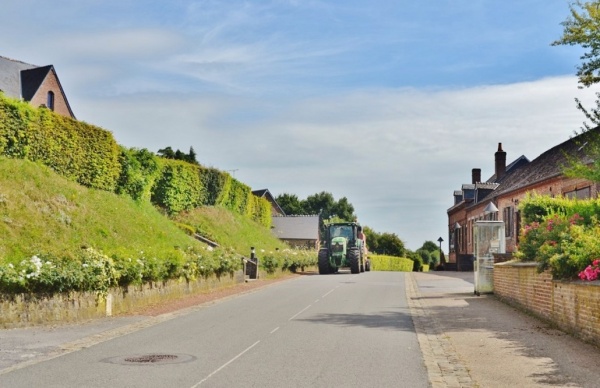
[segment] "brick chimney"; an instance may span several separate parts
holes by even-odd
[[[500,180],[505,174],[506,172],[506,154],[507,153],[502,150],[502,143],[498,143],[498,150],[495,154],[495,169],[496,181]]]
[[[481,182],[481,169],[475,168],[473,169],[472,170],[472,184],[475,184]]]

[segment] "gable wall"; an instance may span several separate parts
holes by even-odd
[[[51,70],[30,102],[31,106],[38,107],[42,105],[46,106],[47,102],[47,95],[50,90],[54,93],[54,111],[64,116],[74,118],[69,110],[66,99],[61,90],[59,82],[55,72]]]

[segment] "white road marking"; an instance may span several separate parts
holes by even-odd
[[[279,330],[280,327],[278,327],[274,329],[269,333],[271,334],[275,333],[278,329]]]
[[[290,318],[289,317],[289,321],[293,320],[295,318],[308,309],[312,306],[312,305],[313,304],[309,305],[305,308]]]
[[[237,359],[257,345],[261,341],[258,341],[243,351],[223,365],[214,371],[205,378],[194,385],[190,388],[195,388],[199,386],[203,383],[205,382],[211,377],[226,367]]]

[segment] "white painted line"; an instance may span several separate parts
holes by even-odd
[[[321,296],[321,299],[325,298],[327,296],[338,288],[339,286],[331,290],[325,294]]]
[[[205,382],[211,377],[226,367],[237,359],[257,345],[261,341],[258,341],[243,351],[223,365],[214,371],[205,378],[194,385],[190,388],[195,388],[199,386],[203,383]]]
[[[292,320],[308,309],[312,306],[312,304],[308,306],[293,316],[289,319],[291,321]]]
[[[269,333],[271,334],[275,333],[278,329],[279,330],[280,327],[278,327],[274,329]]]

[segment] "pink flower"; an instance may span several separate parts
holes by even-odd
[[[600,267],[597,265],[600,264],[600,260],[598,259],[597,258],[594,262],[593,267],[592,265],[588,265],[585,269],[586,270],[581,271],[578,276],[582,280],[592,281],[597,280],[600,274]]]

